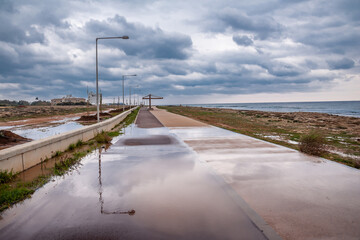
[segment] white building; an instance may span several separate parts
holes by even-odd
[[[93,93],[91,90],[88,94],[88,101],[91,105],[92,104],[96,105],[96,93]]]
[[[63,103],[74,103],[72,104],[81,103],[85,103],[86,101],[86,99],[84,98],[80,98],[72,97],[72,95],[66,95],[65,97],[56,99],[51,99],[51,105],[55,105]]]

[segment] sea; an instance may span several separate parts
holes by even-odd
[[[224,108],[242,110],[257,110],[261,111],[284,112],[312,112],[325,113],[343,116],[348,116],[360,118],[360,101],[328,101],[324,102],[292,102],[254,103],[228,103],[206,104],[185,104],[185,106],[207,107],[210,108]]]

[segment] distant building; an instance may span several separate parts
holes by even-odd
[[[92,104],[96,105],[96,93],[93,93],[91,90],[88,94],[88,101],[91,105]]]
[[[80,98],[72,97],[72,95],[66,95],[65,97],[56,99],[52,99],[51,101],[51,105],[59,105],[57,104],[64,105],[70,105],[74,104],[74,105],[82,103],[86,103],[86,99],[84,98]]]

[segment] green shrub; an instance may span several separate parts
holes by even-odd
[[[317,156],[321,156],[325,151],[326,148],[324,136],[320,133],[315,131],[311,131],[311,132],[301,137],[299,143],[299,147],[300,151],[309,154]]]
[[[70,151],[75,149],[76,145],[75,144],[71,144],[69,145],[67,150]]]
[[[109,132],[107,133],[109,137],[115,137],[120,135],[120,132],[119,131],[115,131],[113,132]]]
[[[76,144],[76,147],[79,147],[83,145],[84,144],[82,140],[78,140]]]
[[[53,157],[57,157],[61,155],[63,153],[61,151],[57,151],[51,156]]]
[[[12,169],[9,173],[7,170],[2,171],[4,170],[0,170],[0,184],[7,183],[11,181],[14,177],[14,175],[12,171]]]

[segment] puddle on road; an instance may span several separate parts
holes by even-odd
[[[132,124],[124,130],[124,135],[113,139],[116,143],[106,150],[102,149],[97,150],[85,157],[80,168],[62,177],[57,177],[34,194],[32,198],[3,213],[0,222],[0,238],[9,239],[33,238],[48,239],[55,236],[60,239],[83,238],[104,238],[117,239],[121,238],[144,239],[265,239],[263,235],[253,224],[233,200],[224,192],[222,183],[217,182],[204,164],[196,160],[196,155],[180,140],[166,128],[140,129]],[[129,145],[123,144],[126,139],[136,139],[145,144]],[[152,145],[150,139],[155,140]]]
[[[151,145],[162,145],[175,144],[179,142],[173,137],[165,135],[151,135],[153,136],[139,137],[135,137],[137,138],[131,137],[129,138],[125,137],[117,142],[116,141],[116,146],[122,145],[129,146]]]

